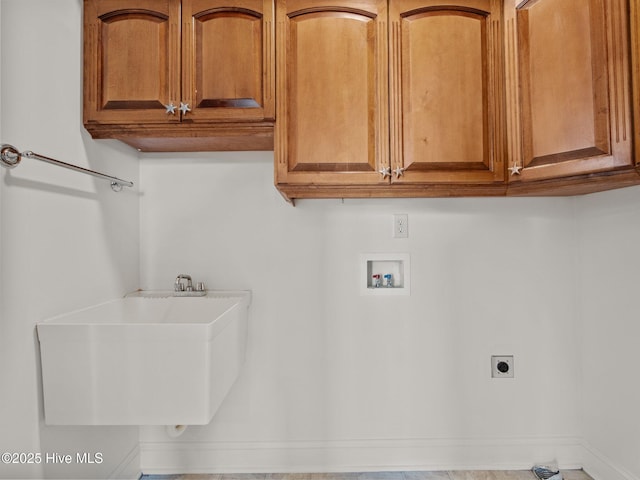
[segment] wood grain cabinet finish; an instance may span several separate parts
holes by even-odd
[[[275,110],[274,9],[272,0],[84,0],[84,124],[94,138],[117,138],[141,150],[170,151],[273,149],[273,122]]]
[[[511,122],[509,126],[510,192],[534,193],[548,188],[549,180],[556,180],[558,186],[569,185],[569,191],[582,188],[590,191],[589,183],[596,179],[595,174],[602,174],[600,183],[638,183],[633,173],[633,112],[632,108],[629,8],[637,0],[585,0],[578,5],[574,0],[526,0],[514,9],[507,9],[507,32],[506,41],[508,62],[507,81],[511,89],[508,101]]]
[[[630,3],[630,23],[629,21],[631,36],[631,59],[633,99],[632,99],[634,115],[633,130],[633,141],[636,167],[640,170],[640,2],[632,0]]]
[[[278,111],[276,142],[276,184],[286,198],[538,195],[572,195],[640,184],[637,166],[640,137],[638,6],[636,0],[454,0],[389,0],[385,2],[338,2],[279,0],[277,5]]]
[[[124,2],[119,0],[84,1],[85,24],[84,29],[85,48],[84,123],[108,124],[131,123],[175,123],[180,121],[180,115],[167,116],[164,105],[180,95],[180,2],[173,0],[136,0]]]
[[[504,106],[501,39],[502,4],[497,0],[463,0],[443,6],[441,2],[426,0],[378,0],[336,3],[301,0],[281,0],[277,3],[278,107],[279,114],[276,129],[276,184],[286,197],[434,196],[454,194],[505,194],[504,154],[506,147],[502,127]],[[452,184],[457,191],[447,191]]]
[[[217,120],[254,120],[273,119],[275,107],[274,91],[273,24],[273,8],[271,2],[260,0],[233,0],[231,7],[229,0],[182,0],[183,36],[183,67],[182,100],[192,106],[192,111],[185,117],[195,122]]]
[[[504,83],[502,63],[502,0],[442,2],[438,0],[390,0],[390,15],[391,75],[390,79],[392,183],[453,183],[482,184],[505,181],[504,159],[506,146],[503,127],[504,117]]]
[[[388,184],[388,177],[384,177],[378,172],[389,167],[388,113],[387,0],[336,1],[332,0],[278,0],[276,8],[277,18],[278,120],[276,126],[276,182],[281,185],[332,185],[336,186]]]

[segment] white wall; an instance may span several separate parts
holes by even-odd
[[[574,199],[464,199],[300,201],[295,208],[285,203],[272,185],[272,153],[214,153],[198,155],[144,155],[141,161],[141,287],[153,289],[170,288],[177,273],[188,273],[212,288],[251,289],[255,297],[251,308],[249,358],[239,381],[209,427],[193,427],[175,442],[158,429],[142,429],[142,468],[147,472],[257,470],[319,470],[461,467],[529,467],[532,462],[558,457],[565,465],[580,465],[578,399],[580,360],[576,314]],[[359,296],[359,254],[367,252],[406,252],[411,254],[412,296],[403,298],[376,298]],[[490,379],[490,354],[515,354],[515,380]],[[409,213],[410,239],[392,239],[392,213]]]
[[[582,359],[584,378],[581,396],[584,412],[583,424],[587,453],[585,467],[606,480],[627,480],[640,478],[640,383],[637,378],[640,365],[640,330],[638,298],[640,286],[640,257],[637,252],[640,241],[640,189],[633,188],[588,196],[581,201],[579,238],[580,242],[579,278],[581,287]]]
[[[44,426],[39,361],[35,323],[48,317],[122,295],[138,287],[139,210],[137,190],[114,194],[106,182],[26,158],[18,167],[10,171],[0,170],[0,186],[2,318],[0,325],[0,452],[55,452],[59,453],[102,452],[105,460],[101,465],[0,465],[0,478],[104,478],[126,468],[125,462],[137,449],[138,431],[133,428],[65,428]],[[93,142],[81,125],[81,0],[2,0],[0,4],[2,61],[1,100],[2,142],[86,167],[103,171],[138,182],[138,164],[131,150],[115,142]]]
[[[217,153],[198,155],[145,155],[139,164],[133,151],[116,142],[92,141],[81,126],[81,0],[0,0],[0,128],[1,141],[135,181],[136,189],[115,195],[104,182],[27,159],[13,171],[0,170],[0,452],[48,452],[103,451],[106,460],[102,466],[0,465],[0,478],[106,478],[113,475],[133,478],[136,463],[137,429],[128,428],[57,428],[44,426],[35,323],[49,316],[116,297],[136,288],[170,288],[176,273],[189,273],[212,288],[247,288],[253,291],[248,362],[236,386],[209,427],[191,427],[180,439],[168,439],[160,428],[141,430],[142,466],[146,472],[203,471],[327,470],[460,467],[524,468],[555,456],[565,466],[585,465],[598,480],[635,480],[640,479],[637,364],[635,311],[639,204],[637,188],[573,199],[464,199],[301,201],[294,209],[284,202],[273,187],[272,153]],[[361,252],[408,252],[412,262],[412,297],[385,299],[359,296],[358,259]],[[515,354],[516,379],[493,381],[488,377],[490,354]],[[392,213],[409,213],[410,239],[391,239]]]

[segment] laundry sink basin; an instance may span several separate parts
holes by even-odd
[[[171,291],[139,291],[122,298],[48,319],[36,325],[41,355],[45,414],[45,422],[49,425],[201,425],[209,423],[239,374],[245,356],[248,314],[251,295],[249,291],[212,291],[201,297],[174,297]]]

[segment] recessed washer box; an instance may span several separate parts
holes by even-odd
[[[410,255],[405,253],[369,253],[360,255],[360,274],[359,279],[361,295],[377,295],[381,296],[396,295],[410,295]],[[384,275],[390,275],[391,282],[389,286],[388,278]],[[375,285],[379,282],[379,286]]]

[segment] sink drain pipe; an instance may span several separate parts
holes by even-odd
[[[172,438],[176,438],[182,435],[187,428],[187,425],[169,425],[164,428],[166,429],[165,430],[167,435]]]

